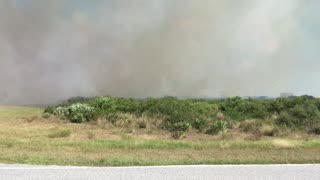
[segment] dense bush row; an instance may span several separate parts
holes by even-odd
[[[320,126],[320,100],[309,96],[302,96],[291,98],[282,98],[266,100],[245,99],[237,97],[220,100],[189,99],[185,100],[178,99],[174,97],[139,99],[134,99],[111,97],[83,98],[79,97],[71,99],[60,105],[53,107],[48,107],[45,111],[46,114],[52,114],[62,119],[66,119],[72,122],[77,123],[94,120],[98,118],[106,119],[113,123],[117,121],[119,114],[131,114],[138,118],[144,116],[152,118],[157,118],[162,120],[162,128],[172,132],[184,132],[191,128],[197,129],[202,132],[215,133],[225,130],[229,126],[230,122],[250,119],[271,120],[273,124],[282,127],[293,129],[313,129]]]

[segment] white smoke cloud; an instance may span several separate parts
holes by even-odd
[[[0,5],[0,103],[48,103],[73,96],[108,95],[138,97],[171,95],[178,96],[201,96],[268,95],[275,96],[284,91],[291,91],[299,93],[316,93],[308,90],[316,89],[314,76],[318,72],[309,73],[307,78],[311,79],[312,84],[304,82],[303,88],[295,82],[301,80],[300,75],[320,64],[311,60],[317,57],[315,35],[305,32],[303,22],[316,22],[313,6],[318,1],[286,0],[279,1],[273,0],[258,1],[252,0],[245,0],[238,2],[231,0],[204,0],[200,1],[188,0],[105,0],[97,2],[86,2],[86,6],[79,7],[80,1],[72,1],[60,0],[56,1],[24,0],[17,1],[3,0]]]

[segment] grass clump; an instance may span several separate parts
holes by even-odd
[[[88,139],[95,139],[96,138],[96,134],[92,131],[89,131],[87,134]]]
[[[251,133],[258,133],[259,131],[259,126],[260,126],[257,121],[258,120],[244,120],[246,121],[242,121],[239,126],[239,128],[242,132]]]
[[[228,127],[228,123],[225,121],[214,121],[210,127],[207,132],[209,134],[219,134],[221,132],[223,133],[227,131]]]
[[[275,127],[272,125],[262,125],[260,128],[260,133],[261,131],[262,135],[267,136],[275,136],[279,134],[279,129]]]
[[[185,132],[181,131],[174,131],[174,133],[173,131],[171,135],[173,139],[182,139],[187,137],[185,136],[187,136]]]
[[[71,130],[69,129],[53,129],[48,135],[49,138],[65,138],[70,136],[71,134]]]

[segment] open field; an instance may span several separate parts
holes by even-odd
[[[115,127],[102,126],[97,122],[91,122],[80,124],[74,124],[53,118],[45,119],[41,117],[42,109],[38,108],[22,107],[0,107],[0,163],[12,163],[52,165],[113,166],[149,165],[206,164],[269,164],[278,163],[282,164],[293,163],[320,163],[320,140],[319,136],[306,134],[293,134],[284,138],[278,137],[264,137],[259,140],[250,140],[246,139],[246,135],[238,132],[231,132],[227,134],[210,135],[202,134],[192,131],[188,132],[188,136],[182,140],[173,140],[169,132],[157,130],[152,131],[150,130],[138,129],[130,132],[126,129]]]
[[[43,109],[39,108],[29,107],[23,107],[5,106],[0,106],[0,117],[1,121],[0,123],[7,122],[11,122],[16,123],[18,119],[29,118],[33,116],[38,116],[42,113]]]

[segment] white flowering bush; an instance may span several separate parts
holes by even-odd
[[[63,119],[67,119],[74,123],[81,123],[85,121],[93,120],[95,117],[95,113],[94,108],[86,104],[76,103],[78,104],[73,104],[67,107],[58,107],[54,110],[53,114],[57,117]]]
[[[61,119],[66,119],[69,115],[69,113],[68,108],[64,107],[58,107],[53,111],[53,115]]]
[[[68,107],[68,112],[67,116],[70,121],[74,123],[81,123],[85,121],[90,121],[88,120],[94,119],[94,108],[88,105],[84,104],[76,103],[78,104],[74,104]]]

